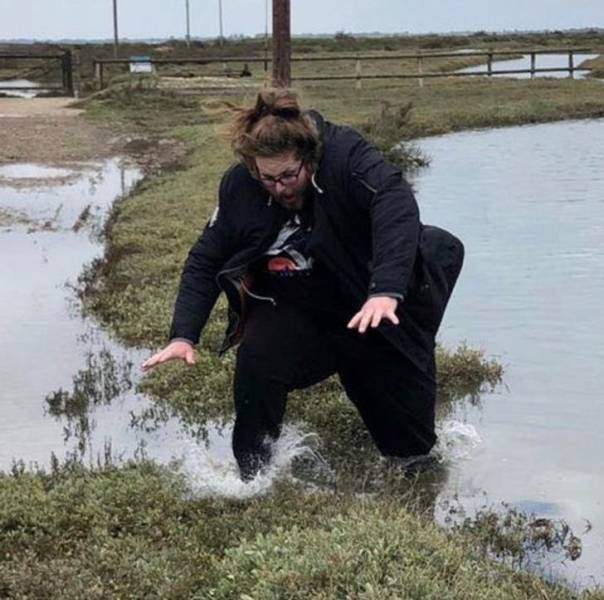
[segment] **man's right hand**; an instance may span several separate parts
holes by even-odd
[[[195,351],[192,344],[184,341],[180,341],[176,340],[169,343],[166,347],[149,358],[142,364],[142,368],[145,372],[159,365],[172,360],[177,359],[183,360],[188,365],[194,365],[196,361],[195,356]]]

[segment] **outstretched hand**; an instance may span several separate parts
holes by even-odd
[[[188,365],[194,365],[196,362],[195,355],[195,351],[192,344],[182,341],[174,341],[169,343],[166,347],[149,358],[142,364],[142,368],[145,372],[159,365],[172,360],[178,359],[182,360]]]
[[[348,329],[357,329],[360,334],[365,333],[368,327],[376,328],[381,323],[382,319],[386,318],[394,324],[399,324],[399,320],[395,313],[399,301],[395,298],[384,296],[375,296],[368,299],[359,311],[353,317],[347,325]]]

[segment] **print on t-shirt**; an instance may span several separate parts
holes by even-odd
[[[266,253],[268,258],[267,265],[267,270],[272,273],[297,272],[303,272],[307,274],[311,271],[313,263],[313,259],[308,253],[307,246],[311,231],[311,227],[304,227],[301,222],[300,217],[297,213],[291,217],[283,226],[274,242]]]

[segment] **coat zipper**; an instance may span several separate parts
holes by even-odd
[[[257,295],[250,291],[243,281],[241,279],[240,284],[245,293],[247,293],[251,298],[262,301],[267,301],[272,303],[276,308],[277,302],[273,297]]]
[[[277,302],[273,297],[257,295],[250,290],[245,284],[242,277],[238,278],[229,278],[230,280],[237,289],[241,288],[248,296],[257,300],[271,302],[273,306],[277,306]],[[246,268],[248,264],[241,265],[225,270],[220,271],[216,276],[216,283],[220,289],[224,290],[220,282],[220,277],[225,276],[232,272],[236,272]]]

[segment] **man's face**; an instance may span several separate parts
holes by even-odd
[[[300,210],[304,202],[304,193],[310,181],[311,173],[307,166],[292,152],[270,157],[256,157],[256,165],[259,178],[264,187],[268,190],[275,201],[285,208],[291,210]]]

